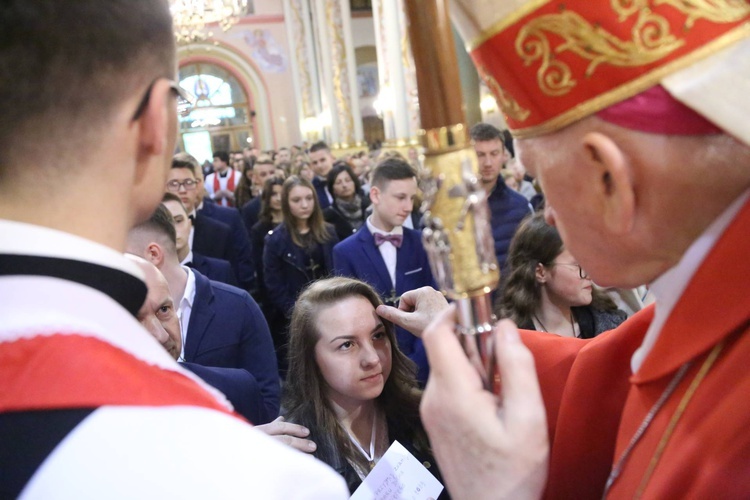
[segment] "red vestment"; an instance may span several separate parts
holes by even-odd
[[[750,311],[750,203],[746,203],[699,267],[670,314],[653,348],[636,374],[631,373],[630,358],[641,343],[653,317],[654,307],[645,309],[614,330],[589,341],[523,331],[524,340],[534,353],[548,415],[551,445],[550,468],[546,492],[548,498],[601,498],[610,470],[623,454],[640,425],[684,364],[692,361],[683,378],[658,412],[630,454],[607,498],[742,498],[750,496]],[[706,361],[714,350],[715,361]]]

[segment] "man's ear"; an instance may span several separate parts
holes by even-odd
[[[371,186],[370,192],[369,196],[372,203],[376,205],[380,203],[380,197],[381,193],[379,188],[375,186]]]
[[[152,242],[147,245],[144,257],[158,268],[160,268],[164,261],[164,252],[162,248],[157,242]]]
[[[608,136],[597,132],[586,133],[582,140],[584,150],[585,159],[593,169],[597,189],[596,193],[599,197],[598,205],[602,210],[603,219],[607,228],[615,234],[624,234],[631,230],[634,224],[635,206],[635,197],[631,163],[615,141]]]
[[[537,263],[535,270],[535,278],[538,283],[542,284],[546,283],[547,279],[547,271],[544,265],[540,263]]]
[[[166,79],[159,79],[153,85],[150,92],[148,101],[144,110],[136,122],[138,129],[138,168],[136,175],[138,181],[146,176],[146,169],[153,158],[164,154],[168,144],[169,124],[169,116],[168,107],[173,99],[170,85]]]

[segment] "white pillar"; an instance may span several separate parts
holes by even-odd
[[[291,53],[291,70],[297,104],[299,120],[299,126],[303,139],[309,142],[314,142],[323,138],[320,131],[319,117],[322,110],[317,62],[315,55],[314,36],[311,24],[311,13],[308,0],[284,0],[284,6],[288,43]]]
[[[363,141],[363,132],[361,116],[359,108],[356,77],[356,69],[351,29],[351,14],[348,0],[313,0],[311,3],[315,20],[315,35],[317,53],[319,62],[322,111],[321,115],[326,127],[326,138],[332,147],[349,147]]]
[[[416,139],[419,123],[415,70],[407,30],[407,22],[403,6],[403,0],[373,0],[373,19],[375,24],[376,42],[380,86],[379,105],[382,111],[386,141],[398,145],[403,145]]]

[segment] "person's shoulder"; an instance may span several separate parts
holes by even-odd
[[[216,297],[220,300],[230,300],[254,303],[255,302],[247,291],[232,285],[213,280],[209,280],[212,289]]]
[[[324,464],[275,440],[233,416],[202,408],[186,406],[152,407],[118,406],[99,408],[61,443],[29,483],[25,493],[32,497],[106,497],[131,498],[184,497],[195,498],[234,498],[241,492],[255,498],[348,498],[342,478]],[[137,460],[139,467],[138,476],[131,474],[133,460]],[[294,471],[295,481],[289,481],[290,471]]]

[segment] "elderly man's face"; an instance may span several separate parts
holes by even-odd
[[[153,265],[144,261],[138,263],[145,275],[148,293],[145,301],[138,313],[137,319],[156,340],[160,342],[174,359],[178,359],[182,346],[180,323],[171,296],[168,284],[161,272]]]

